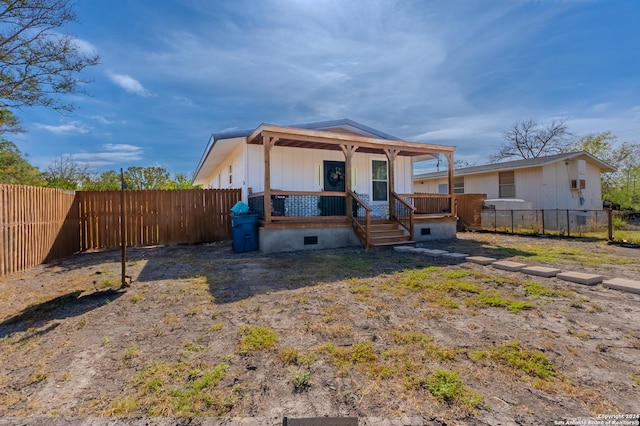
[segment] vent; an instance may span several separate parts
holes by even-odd
[[[304,245],[317,245],[318,243],[318,237],[316,236],[305,236],[304,239]]]
[[[421,235],[430,235],[431,233],[431,229],[429,228],[421,228]]]
[[[584,179],[572,179],[571,182],[571,189],[575,189],[576,190],[581,189],[585,189],[586,187],[586,180]]]

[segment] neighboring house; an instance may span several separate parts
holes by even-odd
[[[413,163],[443,155],[453,164],[454,147],[405,141],[350,120],[338,120],[290,126],[261,125],[252,130],[217,133],[212,135],[195,172],[193,182],[207,188],[242,188],[242,200],[260,215],[259,246],[264,252],[347,246],[361,244],[367,247],[410,240],[455,237],[455,214],[452,194],[437,194],[422,197],[427,201],[418,211],[413,206]],[[402,239],[390,235],[385,239],[382,230],[377,228],[383,221],[375,218],[386,219],[390,234],[400,232]]]
[[[531,205],[531,209],[538,210],[545,209],[578,210],[599,210],[603,208],[601,189],[601,174],[615,171],[615,169],[587,152],[579,151],[548,156],[458,169],[454,170],[453,187],[455,193],[473,193],[486,194],[488,199],[521,199]],[[414,175],[414,188],[416,192],[449,192],[447,171]]]

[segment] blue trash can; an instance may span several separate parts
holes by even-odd
[[[258,214],[232,214],[232,226],[233,248],[236,253],[239,253],[258,250]]]

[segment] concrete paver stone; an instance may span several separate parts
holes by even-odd
[[[458,253],[452,252],[454,253],[446,253],[442,255],[443,257],[460,260],[466,259],[469,255],[467,254],[462,253]]]
[[[557,274],[556,277],[563,280],[585,285],[595,285],[603,281],[604,277],[600,275],[592,274],[577,272],[568,271]]]
[[[476,263],[482,265],[489,265],[494,262],[498,260],[497,259],[489,257],[481,256],[470,256],[465,259],[469,262]]]
[[[422,249],[425,254],[435,257],[439,257],[445,254],[449,253],[449,252],[445,250],[433,249]]]
[[[402,252],[405,251],[410,251],[413,249],[415,249],[415,247],[409,246],[395,246],[393,247],[394,251]]]
[[[521,272],[531,275],[539,276],[547,278],[553,277],[562,272],[560,269],[541,266],[529,266],[531,267],[526,267],[521,270]]]
[[[519,271],[526,267],[527,265],[523,263],[516,262],[510,261],[498,261],[491,264],[493,268],[504,270],[515,272]]]
[[[607,288],[638,294],[640,294],[640,281],[633,280],[621,278],[615,278],[606,280],[602,283],[605,288]]]

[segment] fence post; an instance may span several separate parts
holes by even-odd
[[[542,209],[541,212],[542,218],[541,216],[542,231],[543,236],[545,233],[545,220],[544,209]]]
[[[570,234],[570,216],[568,208],[566,211],[567,230],[567,235],[569,238]]]
[[[126,231],[125,216],[126,218],[125,209],[125,185],[123,171],[121,167],[121,187],[120,206],[121,216],[120,214],[121,228],[121,253],[122,257],[121,262],[121,288],[130,287],[126,280],[126,243],[127,245]]]
[[[608,232],[608,240],[611,241],[613,240],[613,232],[612,209],[607,209]]]
[[[511,231],[513,235],[514,233],[514,210],[512,210],[510,211],[511,215]]]

